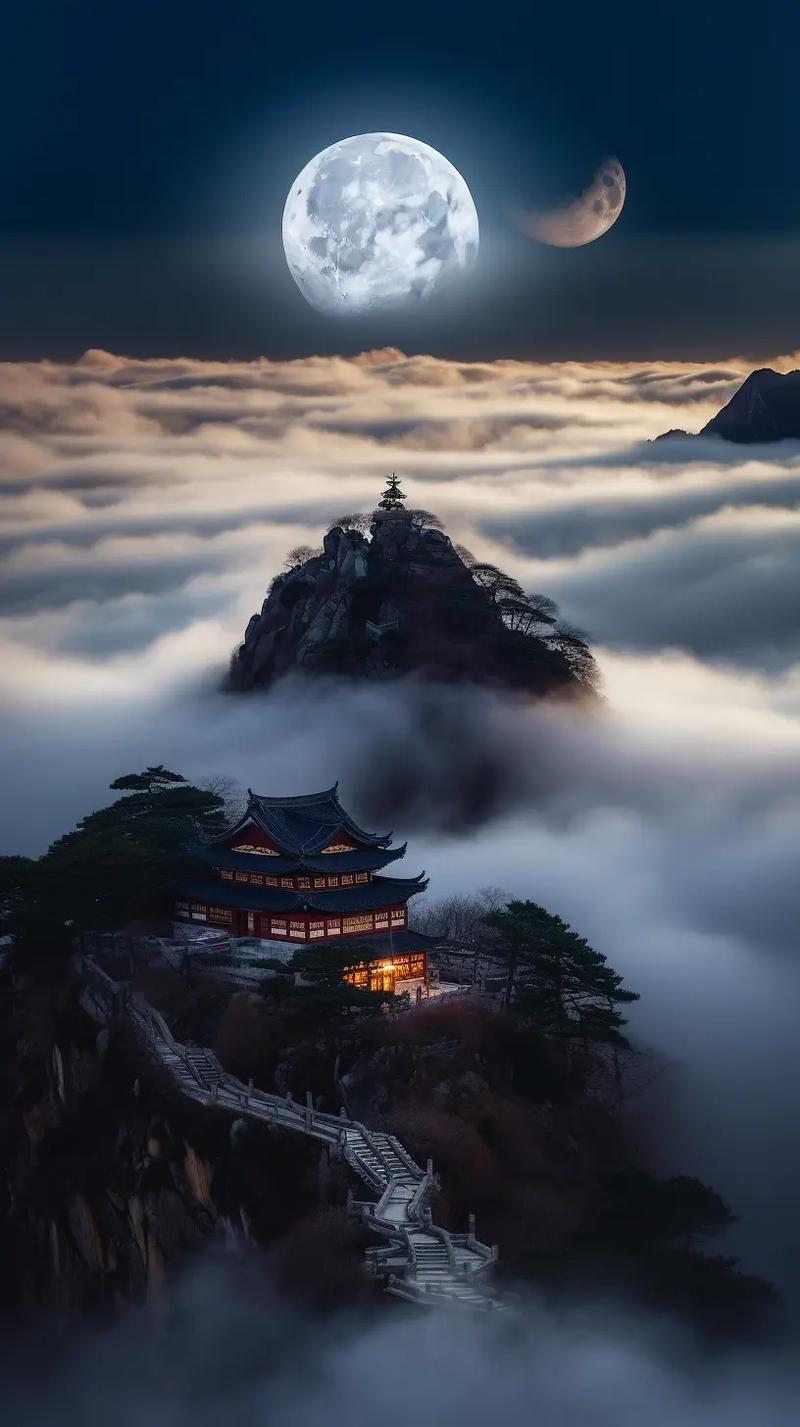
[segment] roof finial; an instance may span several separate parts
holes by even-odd
[[[398,477],[393,471],[387,481],[386,487],[379,502],[378,508],[384,510],[404,510],[403,502],[408,498],[401,489]]]

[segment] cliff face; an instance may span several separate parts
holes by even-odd
[[[351,1300],[364,1290],[360,1231],[346,1215],[347,1173],[324,1149],[297,1136],[232,1120],[228,1113],[195,1106],[179,1096],[120,1023],[98,1032],[79,1005],[80,986],[40,987],[16,977],[12,1007],[9,987],[1,990],[3,1112],[0,1116],[0,1246],[4,1265],[0,1309],[16,1321],[43,1305],[67,1314],[112,1315],[127,1304],[151,1302],[204,1244],[268,1250],[270,1274],[292,1293],[308,1253],[323,1266],[321,1274],[305,1275],[299,1290],[320,1295],[317,1306]]]
[[[379,1287],[362,1273],[368,1234],[346,1212],[350,1173],[335,1148],[186,1099],[131,1034],[124,1017],[98,1029],[84,1009],[81,984],[17,974],[0,987],[0,1305],[15,1327],[43,1306],[73,1321],[87,1312],[104,1318],[160,1295],[203,1244],[233,1245],[253,1266],[264,1265],[264,1283],[317,1310],[372,1304]],[[331,1032],[251,996],[234,998],[217,1030],[240,1065],[277,1087],[308,1087],[325,1101],[342,1093],[375,1130],[391,1129],[421,1161],[431,1156],[443,1178],[434,1203],[436,1221],[459,1230],[474,1211],[484,1237],[500,1239],[509,1276],[570,1294],[583,1284],[681,1312],[715,1331],[750,1331],[773,1302],[769,1286],[737,1271],[733,1260],[705,1255],[689,1244],[730,1222],[730,1211],[710,1188],[684,1176],[662,1181],[640,1169],[617,1112],[606,1098],[620,1089],[614,1067],[542,1037],[534,1028],[483,1005],[459,1000],[396,1016],[380,1015]],[[192,993],[183,985],[181,1018],[196,1029],[222,1012],[218,990]]]
[[[800,439],[800,370],[782,373],[769,368],[752,371],[730,400],[697,434],[701,436],[716,435],[727,441],[739,444],[766,443],[789,439]],[[676,437],[686,437],[692,434],[680,429],[673,429],[655,437],[656,441]]]
[[[800,370],[782,374],[768,368],[752,372],[726,406],[705,426],[700,434],[716,434],[727,440],[740,443],[767,442],[800,437]]]
[[[324,538],[323,552],[276,578],[261,609],[249,621],[243,642],[232,658],[228,687],[237,691],[269,686],[288,672],[327,673],[375,678],[419,671],[440,679],[468,679],[544,695],[550,692],[576,692],[590,684],[591,658],[583,642],[567,631],[557,630],[551,617],[538,621],[479,583],[444,533],[420,524],[410,512],[394,511],[376,515],[369,537],[356,530],[333,527]]]

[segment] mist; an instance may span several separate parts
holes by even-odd
[[[492,884],[565,916],[642,995],[630,1013],[630,1035],[664,1059],[664,1075],[630,1110],[650,1164],[664,1173],[696,1173],[712,1182],[741,1217],[720,1251],[741,1253],[743,1268],[775,1280],[791,1307],[800,1264],[794,1089],[799,1076],[796,846],[800,811],[800,658],[795,610],[800,454],[792,443],[743,455],[720,443],[646,442],[671,426],[697,430],[733,392],[747,365],[450,363],[388,350],[353,359],[318,358],[286,363],[135,362],[95,351],[76,364],[8,364],[0,373],[4,417],[0,589],[2,851],[37,854],[88,811],[108,801],[115,776],[160,761],[199,781],[222,773],[260,792],[296,794],[339,783],[343,801],[365,825],[410,843],[402,874],[428,870],[431,899]],[[582,625],[598,656],[604,697],[594,710],[526,703],[478,688],[439,689],[417,681],[364,687],[330,680],[287,682],[268,696],[228,697],[218,691],[230,652],[292,544],[316,541],[337,512],[369,508],[393,466],[415,504],[436,511],[454,539],[560,602],[565,617]],[[658,1361],[618,1347],[650,1406],[662,1402]],[[711,1396],[725,1423],[742,1420],[744,1395]],[[705,1421],[679,1385],[670,1420]]]
[[[341,797],[367,827],[410,842],[400,875],[428,871],[431,899],[492,885],[556,910],[603,952],[642,998],[629,1012],[633,1040],[656,1053],[666,1066],[659,1082],[629,1109],[650,1164],[662,1173],[694,1172],[714,1184],[741,1217],[722,1249],[743,1254],[743,1267],[771,1278],[793,1302],[800,1265],[800,1235],[795,1208],[800,1190],[800,1157],[791,1126],[800,1052],[794,1029],[800,977],[792,932],[800,913],[795,864],[800,771],[797,728],[786,689],[756,679],[732,702],[731,680],[715,672],[701,700],[695,695],[708,673],[688,658],[654,662],[645,691],[631,679],[630,659],[601,658],[608,703],[592,711],[511,701],[478,689],[446,689],[412,681],[377,686],[298,680],[267,696],[239,699],[192,686],[163,694],[160,703],[131,699],[103,714],[87,705],[65,717],[56,735],[51,717],[31,715],[12,723],[0,770],[18,811],[8,850],[37,850],[87,810],[108,801],[111,778],[152,762],[163,762],[198,780],[221,772],[258,791],[293,793],[340,783]],[[30,769],[35,768],[37,796],[30,796]]]
[[[89,1333],[66,1353],[54,1346],[46,1376],[33,1370],[41,1344],[18,1345],[3,1374],[0,1401],[8,1421],[26,1420],[36,1427],[106,1427],[111,1419],[120,1426],[199,1427],[246,1427],[267,1421],[271,1427],[367,1426],[404,1427],[410,1418],[439,1427],[482,1427],[488,1421],[524,1427],[533,1419],[545,1427],[637,1427],[644,1419],[654,1427],[786,1427],[795,1420],[800,1379],[791,1358],[779,1348],[710,1353],[666,1317],[636,1318],[610,1303],[596,1303],[555,1312],[531,1300],[512,1321],[412,1309],[312,1320],[248,1278],[234,1263],[212,1260],[179,1283],[166,1312],[131,1313],[113,1328]]]

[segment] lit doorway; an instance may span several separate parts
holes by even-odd
[[[396,971],[393,963],[375,963],[369,967],[369,990],[394,994],[396,979]]]

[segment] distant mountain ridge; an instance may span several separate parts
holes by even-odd
[[[762,368],[751,373],[726,405],[703,427],[698,436],[716,435],[729,442],[742,444],[765,443],[789,439],[800,439],[800,370],[793,370],[787,373],[780,373],[770,368]],[[672,430],[662,434],[657,440],[691,434],[681,430]]]

